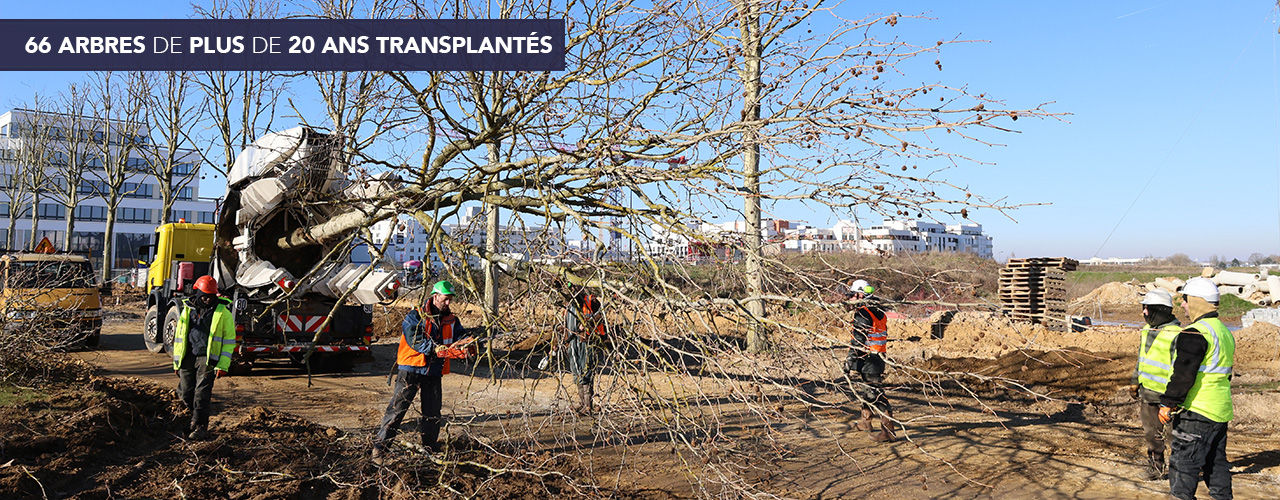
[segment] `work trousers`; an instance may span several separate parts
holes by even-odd
[[[1160,404],[1141,401],[1138,408],[1140,421],[1144,431],[1144,440],[1149,455],[1157,455],[1162,458],[1165,456],[1165,443],[1168,438],[1169,426],[1161,423],[1158,416]]]
[[[419,393],[422,417],[418,423],[423,446],[433,449],[437,448],[441,422],[442,388],[440,375],[426,375],[400,370],[395,380],[392,398],[388,405],[373,446],[384,450],[387,442],[394,438],[415,396]]]
[[[178,374],[179,378],[179,394],[183,402],[191,413],[191,428],[207,426],[211,410],[211,397],[216,374],[215,368],[207,365],[208,356],[193,356],[189,350],[184,356],[179,364]]]
[[[856,344],[851,346],[850,351],[845,363],[845,369],[853,383],[853,390],[863,409],[870,409],[874,407],[886,414],[891,412],[892,408],[883,390],[883,373],[885,369],[885,362],[879,353],[869,353],[861,349]],[[857,373],[856,379],[852,374]]]
[[[1226,455],[1228,424],[1212,421],[1188,410],[1175,415],[1172,425],[1171,453],[1169,463],[1169,476],[1171,496],[1183,500],[1193,500],[1201,474],[1211,496],[1215,500],[1229,500],[1233,498],[1230,468]]]
[[[592,385],[599,361],[599,347],[595,344],[599,341],[592,337],[584,341],[579,335],[571,334],[565,349],[570,370],[574,376],[574,383],[578,385]]]

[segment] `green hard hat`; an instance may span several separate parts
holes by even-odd
[[[454,288],[452,284],[448,281],[441,280],[435,283],[432,289],[432,294],[450,295],[454,295]]]

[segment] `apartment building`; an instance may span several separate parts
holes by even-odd
[[[124,198],[116,210],[111,268],[126,269],[137,267],[139,247],[151,242],[156,228],[163,218],[159,180],[146,172],[148,149],[155,151],[146,129],[113,121],[97,121],[65,114],[15,109],[0,115],[0,248],[9,240],[8,227],[15,220],[14,249],[26,248],[32,239],[49,238],[57,247],[90,254],[97,269],[104,265],[101,258],[105,241],[107,206],[100,193],[104,190],[103,152],[114,155],[129,151],[126,164],[131,171],[123,186]],[[200,198],[198,178],[199,155],[192,151],[183,151],[173,186],[178,187],[169,220],[211,223],[215,221],[217,203],[213,200]],[[33,162],[43,163],[42,186],[16,205],[11,198],[18,192],[19,177],[31,168]],[[69,182],[78,185],[75,203],[57,195]],[[81,178],[69,179],[67,174],[72,157],[84,168]],[[72,235],[65,234],[68,210],[76,221]],[[44,153],[30,154],[35,148]]]
[[[371,246],[379,249],[389,237],[392,241],[387,245],[386,260],[398,266],[413,260],[429,263],[433,269],[441,270],[449,259],[461,259],[461,256],[452,257],[446,252],[443,258],[432,247],[425,228],[413,217],[403,216],[397,219],[381,221],[370,228],[373,239]],[[499,225],[498,252],[512,258],[525,261],[562,255],[566,250],[566,243],[559,232],[543,226]],[[475,247],[483,248],[487,237],[485,215],[481,207],[467,207],[457,224],[442,224],[443,231],[456,241]],[[466,257],[472,266],[479,266],[479,260],[473,257]]]

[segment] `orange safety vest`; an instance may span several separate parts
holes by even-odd
[[[583,304],[582,311],[584,319],[589,318],[596,312],[592,307],[592,303],[599,300],[593,295],[587,295],[586,299]],[[596,334],[604,336],[606,332],[603,322],[602,322],[596,326]]]
[[[866,336],[866,346],[870,351],[880,353],[886,353],[887,337],[887,314],[878,318],[868,307],[864,306],[863,309],[872,320],[872,325],[871,330]]]
[[[428,362],[427,355],[418,351],[409,345],[402,331],[397,356],[397,364],[402,365],[420,367],[426,367]],[[456,321],[454,315],[449,314],[442,317],[440,321],[443,326],[440,345],[450,345],[453,341],[453,326]],[[424,334],[430,336],[436,325],[430,321],[430,315],[419,311],[420,316],[427,326]],[[450,359],[443,359],[442,375],[450,374]]]

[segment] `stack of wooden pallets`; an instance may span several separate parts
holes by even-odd
[[[1066,331],[1069,325],[1066,310],[1066,300],[1065,277],[1067,272],[1076,270],[1079,261],[1061,257],[1059,258],[1040,258],[1010,259],[1000,271],[999,278],[999,294],[1002,310],[1016,320],[1023,320],[1044,325],[1051,330]]]

